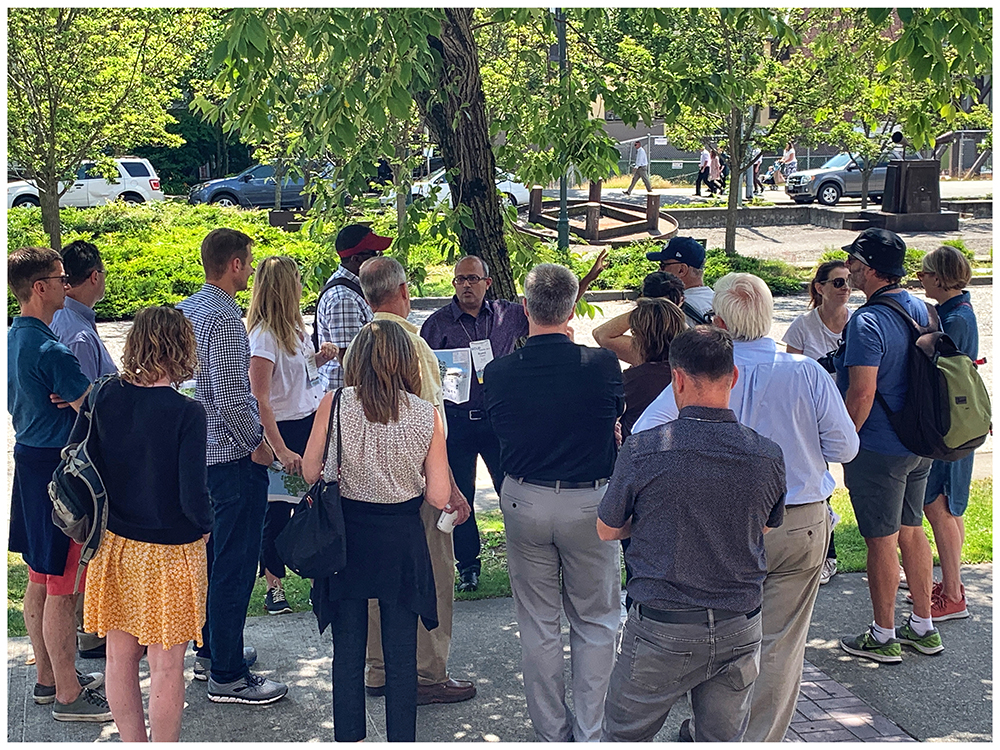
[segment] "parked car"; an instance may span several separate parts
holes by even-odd
[[[837,204],[841,197],[860,197],[862,186],[862,170],[852,159],[850,154],[843,152],[832,157],[818,169],[795,172],[787,180],[785,187],[786,193],[798,203],[811,203],[815,200],[824,205],[833,206]],[[902,153],[895,152],[884,156],[878,161],[869,178],[868,195],[874,202],[880,202],[884,191],[888,160],[902,158]],[[857,163],[864,164],[863,158],[857,156]]]
[[[442,203],[450,199],[450,186],[446,179],[446,170],[442,168],[431,175],[428,179],[415,182],[411,187],[411,200],[420,200],[435,196],[438,203]],[[516,207],[528,204],[530,191],[524,184],[517,182],[515,176],[498,170],[496,174],[496,185],[498,190],[510,204]],[[379,199],[383,205],[396,201],[394,191],[389,194]]]
[[[60,208],[73,207],[86,208],[118,200],[133,204],[165,200],[158,175],[150,162],[143,158],[125,156],[114,159],[118,167],[119,176],[117,182],[112,182],[96,172],[94,162],[85,162],[78,170],[76,179],[59,199]],[[8,183],[8,208],[40,205],[37,186],[30,180],[17,180]],[[59,183],[60,192],[65,183]]]
[[[275,208],[275,170],[271,164],[259,164],[250,167],[235,176],[211,180],[193,186],[189,192],[189,204],[209,203],[224,206],[251,208]],[[305,205],[302,193],[305,185],[304,177],[284,176],[282,180],[281,209],[301,208]]]

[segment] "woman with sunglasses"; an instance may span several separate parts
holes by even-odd
[[[785,334],[786,352],[796,354],[802,354],[813,359],[819,360],[837,349],[841,344],[844,330],[852,312],[847,306],[851,291],[848,279],[849,274],[845,261],[835,260],[820,264],[810,285],[810,311],[795,319]],[[820,584],[826,584],[837,571],[836,553],[833,534],[831,529],[830,542],[821,575]],[[831,509],[830,512],[834,527],[840,518]]]
[[[261,261],[256,270],[247,317],[251,358],[249,372],[251,390],[258,403],[261,422],[266,440],[274,451],[276,459],[288,475],[302,476],[302,456],[312,428],[313,417],[324,394],[317,368],[337,356],[337,346],[325,342],[315,354],[300,311],[302,288],[300,273],[294,259],[284,256],[272,256]],[[275,547],[275,539],[288,523],[292,509],[298,499],[294,494],[269,493],[269,503],[265,518],[259,571],[266,579],[265,611],[273,615],[291,612],[283,590],[285,565]]]

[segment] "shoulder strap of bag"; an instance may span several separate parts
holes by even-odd
[[[700,324],[707,324],[708,322],[705,316],[699,312],[689,303],[686,300],[681,307],[682,311]]]
[[[333,427],[335,417],[337,421],[337,461],[338,481],[340,476],[340,470],[342,454],[342,447],[340,429],[340,414],[339,410],[341,397],[343,389],[338,388],[334,396],[329,418],[328,424],[326,445],[324,451],[321,465],[325,471],[326,462],[327,462],[329,451],[329,434]]]
[[[322,299],[329,290],[337,286],[344,286],[350,289],[358,295],[364,298],[364,294],[362,289],[358,283],[350,279],[340,277],[329,281],[321,290],[317,298],[313,325],[312,340],[314,345],[314,349],[319,350],[319,330],[318,315],[320,303]]]

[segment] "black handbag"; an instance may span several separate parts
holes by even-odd
[[[336,413],[337,425],[337,478],[329,483],[321,476],[302,498],[285,528],[275,539],[275,546],[287,567],[303,578],[325,578],[335,575],[346,567],[346,532],[339,487],[342,453],[340,421],[340,402],[342,389],[337,389],[332,403],[322,464],[324,471],[329,451],[329,436]]]

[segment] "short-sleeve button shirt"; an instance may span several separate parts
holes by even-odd
[[[11,415],[17,444],[41,448],[62,448],[66,444],[75,421],[76,411],[69,408],[60,409],[49,401],[53,392],[69,403],[78,399],[87,391],[91,381],[84,375],[76,358],[43,321],[33,317],[19,316],[14,319],[8,333],[8,409]]]

